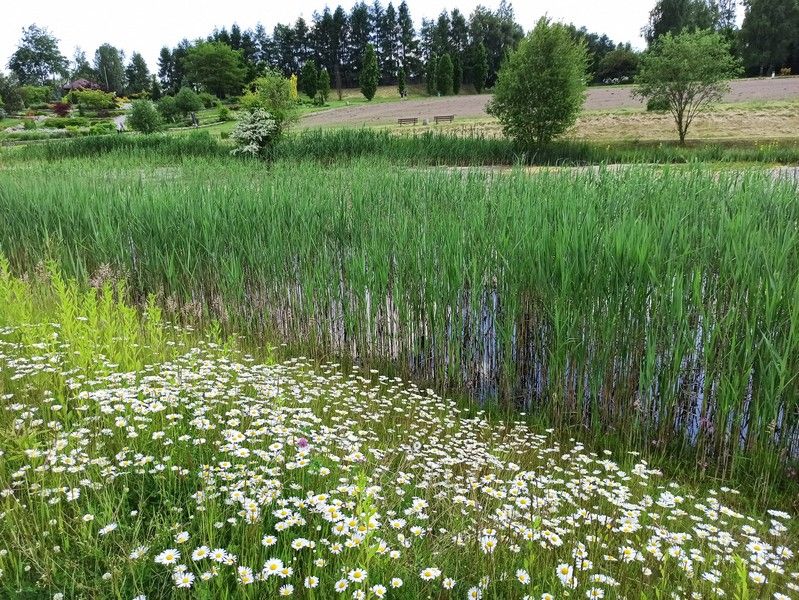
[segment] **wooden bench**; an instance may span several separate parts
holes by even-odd
[[[418,118],[414,117],[412,118],[399,118],[398,120],[398,124],[400,125],[404,125],[408,124],[415,125],[418,123]]]
[[[441,115],[439,116],[434,116],[434,120],[435,124],[438,124],[444,122],[453,122],[454,120],[454,115]]]

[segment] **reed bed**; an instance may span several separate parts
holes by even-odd
[[[776,473],[799,454],[799,208],[796,188],[762,174],[711,174],[698,169],[545,173],[536,175],[402,169],[373,160],[325,170],[314,163],[278,163],[266,168],[228,158],[200,159],[164,169],[145,169],[124,153],[95,160],[67,160],[38,169],[0,171],[0,247],[17,273],[34,273],[44,258],[53,259],[67,275],[97,285],[110,280],[124,281],[134,301],[154,294],[171,313],[215,320],[322,357],[345,357],[366,365],[382,365],[440,388],[463,391],[485,405],[493,403],[545,417],[552,426],[620,437],[626,446],[695,457],[700,472],[721,476],[756,473],[766,494]]]

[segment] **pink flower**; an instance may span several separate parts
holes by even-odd
[[[309,445],[307,438],[303,437],[301,437],[296,440],[296,443],[297,447],[303,449],[308,447]]]

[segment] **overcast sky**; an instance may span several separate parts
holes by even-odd
[[[62,52],[71,60],[76,46],[82,47],[91,61],[95,49],[106,41],[123,50],[128,58],[133,51],[141,52],[152,70],[156,68],[158,52],[163,45],[173,46],[183,38],[194,39],[209,34],[214,27],[229,26],[236,21],[243,30],[262,22],[270,33],[276,23],[292,23],[301,15],[309,22],[314,12],[325,7],[325,0],[303,0],[258,2],[250,0],[137,0],[121,3],[104,0],[81,0],[74,2],[59,0],[35,0],[29,3],[10,0],[12,6],[3,10],[0,19],[0,68],[5,68],[18,43],[22,28],[32,23],[46,27],[60,40]],[[590,30],[605,33],[617,42],[629,42],[639,48],[644,46],[639,32],[656,0],[518,0],[513,4],[518,22],[528,31],[540,16],[547,14],[553,19],[585,26]],[[423,17],[433,18],[443,10],[457,8],[468,16],[478,3],[494,10],[500,0],[406,0],[417,27]],[[355,1],[340,2],[348,12]]]

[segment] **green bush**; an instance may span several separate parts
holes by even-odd
[[[43,86],[24,85],[19,88],[19,89],[23,102],[26,107],[30,107],[34,105],[46,104],[50,100],[52,93],[51,87]]]
[[[190,88],[186,87],[182,87],[175,96],[175,104],[178,110],[182,115],[186,115],[192,112],[197,112],[203,108],[203,103],[199,95]]]
[[[453,94],[454,89],[453,87],[454,69],[452,60],[449,54],[444,54],[437,62],[436,82],[438,91],[440,95],[444,96]]]
[[[359,82],[362,94],[369,102],[374,98],[379,82],[379,72],[377,59],[374,48],[371,44],[367,44],[363,60],[361,72],[359,76]]]
[[[232,153],[238,155],[243,155],[251,157],[268,157],[272,148],[280,136],[280,125],[269,112],[263,109],[257,109],[253,111],[246,111],[240,118],[231,134],[235,147]]]
[[[114,93],[107,93],[100,90],[73,90],[66,96],[67,100],[74,105],[77,104],[80,108],[94,110],[111,109],[117,107]]]
[[[178,108],[174,97],[166,95],[159,99],[156,105],[157,109],[164,121],[172,123],[180,116],[180,111]]]
[[[204,91],[199,94],[197,94],[204,108],[208,109],[213,107],[219,103],[218,98],[212,94]]]
[[[25,119],[23,122],[23,126],[25,130],[34,130],[36,127],[36,122],[32,119]]]
[[[233,118],[229,109],[225,106],[220,106],[217,113],[218,119],[221,122],[225,122],[229,121]]]
[[[90,124],[89,119],[82,117],[54,117],[44,120],[42,123],[44,127],[62,129],[70,127],[86,127]]]
[[[89,129],[89,133],[93,135],[102,135],[107,134],[114,133],[116,129],[115,123],[108,121],[101,121],[103,122],[93,123]]]
[[[499,73],[494,92],[494,96],[487,111],[498,118],[505,133],[521,147],[541,146],[547,144],[574,124],[585,99],[586,87],[587,53],[585,43],[576,41],[567,27],[559,23],[552,23],[543,16],[531,32],[520,43],[517,49],[505,61]]]
[[[127,124],[134,130],[146,134],[150,134],[159,131],[162,127],[162,121],[158,111],[151,101],[147,100],[138,100],[133,102],[130,114],[127,119]]]

